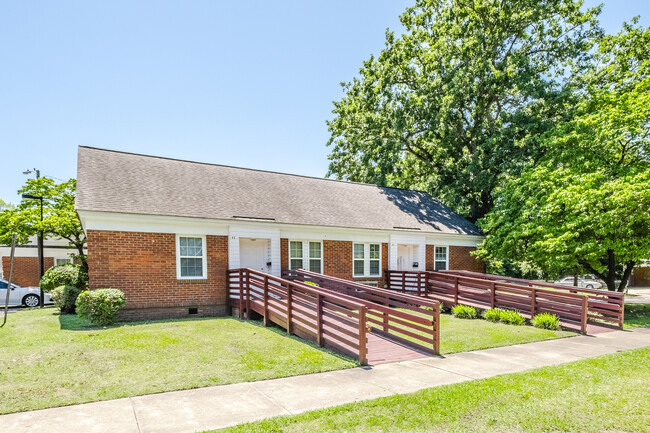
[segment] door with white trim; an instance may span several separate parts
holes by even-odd
[[[266,263],[270,263],[269,255],[270,247],[270,240],[261,238],[239,238],[240,256],[240,266],[243,268],[249,268],[264,272],[270,272],[270,266]]]

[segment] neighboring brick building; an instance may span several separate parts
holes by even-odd
[[[37,240],[35,236],[32,236],[26,245],[17,245],[15,249],[14,266],[12,278],[13,283],[25,287],[34,287],[39,285],[40,279]],[[72,262],[71,255],[77,253],[76,249],[70,247],[68,241],[63,239],[45,239],[44,244],[44,271],[57,264]],[[4,279],[8,279],[10,264],[10,246],[1,245],[0,248],[0,277]]]
[[[117,287],[126,293],[127,305],[122,317],[129,319],[179,317],[195,314],[206,316],[226,314],[226,270],[247,267],[278,275],[285,269],[302,268],[342,278],[384,286],[384,270],[464,269],[483,272],[483,265],[470,255],[483,238],[476,227],[424,192],[185,161],[84,147],[79,148],[76,207],[87,235],[90,288]]]

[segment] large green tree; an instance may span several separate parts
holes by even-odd
[[[76,249],[76,257],[81,261],[83,266],[87,269],[85,250],[86,238],[80,222],[74,207],[76,186],[76,180],[72,179],[58,184],[53,180],[48,178],[40,178],[38,179],[29,179],[25,185],[17,192],[21,194],[27,194],[44,197],[43,216],[43,222],[40,221],[40,200],[23,200],[17,206],[3,210],[0,214],[0,244],[9,244],[13,233],[16,233],[18,243],[22,244],[27,242],[29,238],[43,230],[45,236],[53,236],[68,240],[71,247]]]
[[[480,222],[488,235],[478,254],[488,261],[511,260],[535,266],[554,273],[570,268],[580,267],[602,279],[610,290],[624,291],[634,266],[641,260],[650,257],[650,30],[626,25],[621,33],[602,39],[593,69],[581,79],[585,92],[574,119],[559,126],[545,137],[544,142],[548,149],[546,156],[537,164],[525,170],[521,177],[513,177],[496,194],[495,209]],[[622,280],[616,285],[617,276]]]
[[[486,214],[493,206],[492,192],[504,174],[518,173],[524,164],[541,156],[538,136],[572,115],[568,107],[574,93],[568,78],[583,67],[588,58],[591,41],[600,31],[596,19],[600,9],[581,10],[582,1],[570,0],[416,0],[415,6],[408,8],[400,18],[405,30],[399,37],[387,30],[385,48],[377,58],[372,57],[364,63],[359,76],[344,84],[345,96],[334,104],[334,118],[328,122],[331,147],[329,175],[339,178],[429,191],[455,210],[474,221]]]

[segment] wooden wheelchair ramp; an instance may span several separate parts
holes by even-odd
[[[273,323],[287,330],[287,333],[355,358],[363,365],[393,362],[425,357],[438,352],[438,336],[439,308],[422,309],[428,316],[417,315],[391,306],[390,299],[382,301],[387,305],[297,281],[292,281],[250,269],[228,270],[229,296],[229,306],[237,309],[241,318],[251,318],[253,312],[262,317],[263,323],[267,326]],[[424,300],[410,295],[405,295],[419,302]],[[399,307],[409,307],[408,302],[401,302]]]

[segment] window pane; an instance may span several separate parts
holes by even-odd
[[[320,258],[321,256],[321,243],[319,242],[310,242],[309,245],[309,254],[310,258]]]
[[[364,244],[354,244],[354,258],[357,259],[363,259],[364,257]]]
[[[179,246],[180,244],[179,252],[181,257],[200,257],[203,255],[202,248],[202,238],[179,237]]]
[[[181,266],[181,277],[203,277],[202,266],[202,258],[180,258]]]
[[[446,262],[444,261],[436,261],[435,264],[435,270],[446,270]]]
[[[442,260],[446,261],[447,253],[447,248],[445,247],[435,247],[435,259],[438,260]]]
[[[303,267],[303,263],[302,259],[291,259],[290,262],[290,269],[299,269]]]
[[[312,272],[321,273],[321,263],[320,259],[316,260],[317,259],[311,259],[309,262],[309,270]]]
[[[362,260],[355,260],[354,263],[354,275],[364,275],[364,261]]]
[[[303,256],[302,246],[302,242],[296,241],[291,241],[290,244],[290,257],[295,258],[302,258]]]
[[[371,260],[370,263],[370,275],[379,275],[380,273],[380,271],[379,260]]]
[[[370,259],[379,259],[380,257],[380,245],[378,244],[370,244]]]

